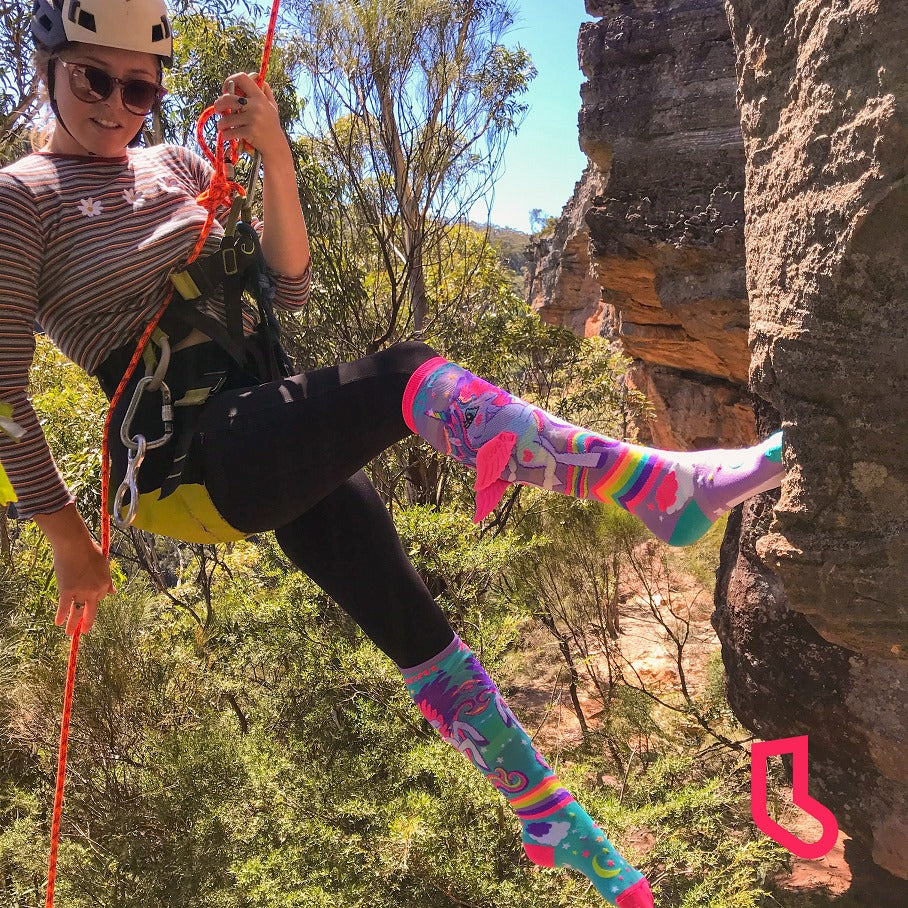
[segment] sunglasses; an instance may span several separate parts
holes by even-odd
[[[68,72],[70,88],[75,97],[86,103],[97,103],[110,97],[116,85],[120,87],[123,106],[132,113],[143,116],[149,113],[158,101],[164,97],[166,90],[157,83],[140,79],[121,80],[92,65],[72,63],[59,60]]]

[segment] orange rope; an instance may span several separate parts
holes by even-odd
[[[230,207],[235,194],[245,195],[244,188],[228,177],[228,163],[235,161],[237,143],[216,139],[216,150],[213,154],[203,134],[205,124],[215,112],[213,106],[204,110],[197,123],[196,133],[200,147],[214,169],[208,188],[197,197],[197,202],[207,209],[207,216],[187,264],[193,262],[201,253],[212,228],[219,208]],[[53,908],[69,737],[77,660],[83,620],[80,615],[71,640],[61,720],[61,728],[51,832],[48,878],[46,893],[45,908]],[[102,438],[101,539],[101,549],[105,558],[109,557],[110,545],[109,483],[110,466],[109,441],[112,416],[158,323],[172,298],[174,290],[171,286],[162,303],[138,341],[136,349],[112,398],[106,415]],[[264,83],[275,35],[280,0],[273,0],[260,69],[256,82],[260,88]]]
[[[48,879],[45,904],[46,908],[53,908],[60,826],[62,814],[63,788],[66,767],[70,722],[77,658],[83,618],[80,616],[72,638],[66,679],[58,759],[57,776],[51,832],[51,842]]]
[[[280,0],[274,0],[272,6],[264,43],[261,63],[259,72],[256,82],[260,89],[264,83],[273,46],[275,37],[277,20],[280,4]]]

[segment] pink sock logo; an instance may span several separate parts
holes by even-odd
[[[838,824],[831,811],[808,794],[808,735],[755,743],[751,747],[751,810],[753,821],[761,831],[799,858],[810,860],[818,859],[826,855],[835,845],[838,835]],[[767,813],[767,761],[770,756],[792,753],[793,765],[792,798],[795,805],[821,823],[822,831],[820,839],[814,843],[805,842],[774,821]]]

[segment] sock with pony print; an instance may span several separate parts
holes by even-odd
[[[699,539],[719,517],[746,498],[780,485],[784,472],[781,460],[781,431],[754,447],[732,450],[720,449],[686,453],[647,448],[604,437],[560,421],[544,411],[513,396],[439,356],[424,363],[410,378],[403,400],[403,416],[409,427],[439,451],[475,468],[476,522],[490,514],[512,482],[533,485],[574,497],[613,501],[639,518],[654,535],[671,545],[688,545]]]
[[[407,688],[420,710],[445,741],[465,755],[496,789],[503,795],[521,823],[524,848],[532,862],[547,867],[573,867],[586,875],[603,898],[620,908],[653,908],[652,896],[646,879],[624,860],[605,835],[561,783],[539,753],[469,648],[457,636],[438,656],[415,667],[401,669]]]

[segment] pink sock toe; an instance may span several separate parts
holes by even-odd
[[[652,894],[647,880],[643,878],[619,895],[616,900],[617,908],[654,908],[654,903]]]

